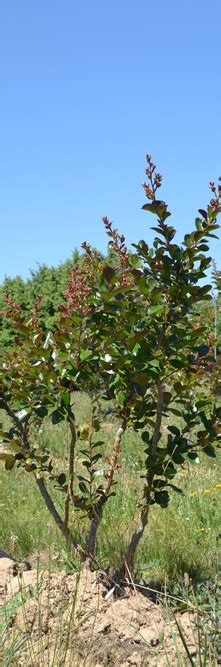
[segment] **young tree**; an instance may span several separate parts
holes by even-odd
[[[155,502],[164,508],[169,504],[169,491],[182,492],[173,482],[177,470],[186,460],[193,461],[198,457],[199,451],[211,456],[215,456],[214,446],[221,431],[221,410],[203,389],[202,382],[205,378],[205,364],[210,350],[207,322],[194,323],[192,316],[192,306],[211,300],[211,286],[201,284],[212,259],[206,256],[208,249],[207,242],[218,228],[217,217],[221,210],[220,201],[220,189],[216,201],[210,202],[207,211],[199,210],[201,217],[196,218],[194,232],[186,234],[180,247],[174,241],[175,229],[167,223],[170,214],[165,203],[156,199],[156,192],[161,185],[161,178],[148,154],[146,173],[149,181],[143,185],[148,201],[142,209],[157,216],[157,225],[153,228],[157,235],[151,249],[143,239],[135,246],[136,254],[129,255],[122,239],[106,218],[104,223],[116,252],[121,261],[121,270],[106,266],[104,272],[107,288],[102,294],[103,306],[99,313],[99,328],[102,333],[106,322],[106,351],[109,355],[112,378],[107,395],[113,399],[118,415],[136,430],[141,430],[146,454],[142,505],[138,527],[132,536],[119,573],[122,578],[126,566],[132,568],[137,546],[147,525],[150,508]],[[180,427],[174,425],[174,415],[182,420]]]
[[[21,466],[27,473],[31,473],[49,511],[70,547],[83,558],[94,553],[96,531],[102,516],[103,508],[111,494],[115,472],[118,468],[119,446],[121,430],[117,430],[113,445],[113,452],[105,466],[106,474],[102,484],[97,481],[96,472],[101,453],[97,448],[102,446],[102,441],[94,442],[94,435],[99,429],[99,421],[97,415],[96,393],[103,391],[103,377],[99,370],[100,344],[96,330],[91,325],[91,319],[98,306],[99,295],[96,291],[97,266],[101,256],[85,245],[85,257],[80,267],[74,265],[65,292],[65,300],[59,309],[59,317],[57,326],[53,333],[41,326],[41,297],[36,298],[30,317],[24,316],[20,307],[14,303],[11,297],[6,296],[6,307],[3,314],[11,324],[15,334],[12,348],[6,349],[0,373],[0,407],[10,420],[8,428],[2,427],[0,432],[4,446],[1,457],[5,462],[6,469],[10,471],[15,465]],[[54,425],[64,421],[68,423],[70,434],[68,471],[60,470],[59,474],[55,473],[50,451],[41,451],[37,439],[33,443],[32,428],[34,424],[39,426],[48,416]],[[93,401],[92,416],[90,424],[76,426],[74,410],[74,394],[76,390],[88,391]],[[77,544],[70,530],[70,511],[80,511],[88,516],[91,525],[88,536],[81,545]],[[81,442],[85,475],[79,475],[75,469],[75,452],[77,439]],[[63,491],[63,517],[58,511],[52,499],[51,484]]]
[[[175,229],[168,224],[169,212],[165,203],[155,197],[162,180],[148,154],[146,172],[148,180],[144,187],[148,202],[142,208],[157,217],[153,249],[143,240],[134,245],[135,252],[128,252],[123,235],[119,235],[106,217],[104,223],[110,242],[110,263],[106,262],[84,242],[83,247],[85,254],[81,266],[74,266],[65,292],[65,300],[59,311],[56,328],[52,333],[42,328],[39,316],[41,305],[39,297],[32,310],[31,317],[24,320],[20,309],[9,296],[4,316],[13,322],[13,330],[17,332],[13,348],[6,351],[0,373],[0,406],[10,419],[9,427],[0,431],[6,451],[1,454],[9,471],[16,463],[31,473],[50,512],[68,543],[82,557],[94,558],[97,533],[105,506],[113,494],[120,460],[121,438],[127,426],[141,432],[146,459],[143,474],[143,497],[137,529],[132,536],[116,579],[123,580],[127,569],[133,567],[135,552],[147,524],[150,508],[155,502],[164,508],[168,505],[170,492],[183,493],[173,482],[177,469],[187,461],[194,461],[200,452],[213,457],[221,430],[221,411],[203,388],[206,364],[210,353],[207,324],[203,321],[195,323],[192,311],[194,305],[211,301],[211,286],[201,284],[212,259],[207,257],[208,241],[218,228],[217,217],[221,210],[220,195],[196,218],[194,232],[186,234],[180,247],[175,241]],[[55,473],[50,452],[42,452],[31,436],[32,424],[48,417],[54,425],[66,419],[70,432],[68,469]],[[100,394],[112,401],[119,421],[109,459],[103,454],[103,440],[96,441],[100,426],[97,406]],[[88,392],[92,400],[91,422],[76,426],[73,399],[74,391],[83,389]],[[72,511],[86,514],[90,521],[89,533],[79,546],[70,531],[70,515]],[[59,513],[50,494],[50,484],[56,485],[63,492],[63,517]],[[76,440],[82,448],[84,474],[80,476],[75,464]],[[101,482],[97,472],[101,461],[105,472]],[[179,418],[179,425],[174,426],[174,416]]]

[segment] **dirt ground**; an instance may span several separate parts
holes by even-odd
[[[164,604],[156,603],[133,588],[126,588],[123,596],[116,599],[109,593],[97,574],[83,568],[80,575],[61,572],[38,571],[34,569],[19,571],[15,563],[6,558],[0,558],[1,575],[0,596],[2,609],[3,641],[3,667],[14,665],[18,667],[69,667],[147,667],[175,667],[178,663],[176,644],[183,651],[174,619],[170,620]],[[190,653],[194,658],[196,650],[193,629],[193,616],[185,612],[175,616],[183,628]]]

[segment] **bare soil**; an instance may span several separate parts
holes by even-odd
[[[159,667],[178,666],[177,651],[174,642],[174,636],[182,654],[183,650],[174,619],[170,620],[165,606],[153,602],[135,589],[126,588],[123,596],[115,600],[113,594],[107,594],[107,589],[97,575],[84,568],[80,575],[61,572],[38,571],[34,569],[28,571],[18,567],[16,572],[15,563],[6,558],[0,558],[1,577],[0,596],[2,608],[2,619],[5,620],[5,610],[9,610],[3,633],[3,667],[14,665],[18,667],[82,667]],[[191,656],[195,656],[195,642],[193,632],[194,619],[186,612],[176,616],[183,629]],[[9,654],[11,658],[7,663]]]

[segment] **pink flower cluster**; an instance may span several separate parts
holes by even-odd
[[[18,305],[14,303],[12,296],[7,293],[6,292],[4,296],[6,307],[7,305],[6,310],[0,312],[0,315],[10,319],[17,319],[21,314],[21,306]]]
[[[86,256],[82,266],[80,267],[76,265],[73,266],[70,279],[65,290],[64,295],[66,303],[60,306],[59,309],[63,314],[75,313],[79,314],[81,318],[89,315],[92,309],[90,298],[92,291],[92,287],[94,283],[94,277],[92,264],[90,261],[89,255]]]
[[[115,251],[118,255],[121,263],[122,268],[125,268],[127,261],[127,248],[125,244],[125,238],[123,234],[121,235],[120,236],[117,230],[112,228],[112,224],[114,224],[106,217],[104,217],[103,220],[107,233],[107,234],[111,239],[110,244]]]
[[[218,180],[218,184],[216,187],[214,181],[210,181],[209,184],[210,189],[214,195],[214,196],[210,201],[210,206],[214,209],[215,209],[220,205],[221,201],[221,176],[219,176]]]
[[[145,182],[142,184],[147,198],[153,201],[155,200],[155,194],[157,189],[161,187],[162,181],[162,176],[160,173],[156,172],[156,166],[151,160],[151,156],[147,153],[146,159],[148,166],[145,171],[149,181],[149,184]]]

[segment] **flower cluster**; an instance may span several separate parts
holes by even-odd
[[[0,315],[10,319],[17,319],[21,314],[21,306],[14,303],[12,296],[7,293],[6,292],[4,296],[6,307],[5,311],[1,311]]]
[[[110,243],[109,244],[114,251],[118,254],[122,268],[125,268],[127,261],[127,247],[125,244],[125,238],[123,234],[121,235],[120,236],[117,230],[112,228],[112,224],[107,217],[103,217],[103,222],[105,226],[107,234],[111,239]]]
[[[90,245],[85,240],[81,245],[82,249],[85,251],[85,255],[87,258],[92,260],[97,254],[97,252],[94,248],[93,252],[92,249]]]
[[[42,303],[43,296],[42,294],[38,294],[35,299],[31,312],[31,323],[34,330],[38,329],[39,325],[39,320],[41,303]]]
[[[189,494],[190,496],[190,497],[198,495],[201,493],[207,494],[215,492],[221,490],[221,484],[216,484],[216,485],[207,489],[200,490],[198,491],[194,491]]]
[[[161,187],[162,181],[162,177],[160,173],[156,172],[156,166],[151,160],[151,156],[147,153],[146,159],[148,166],[145,171],[149,181],[149,184],[145,182],[142,184],[145,191],[146,197],[151,200],[155,200],[155,198],[156,190]]]
[[[60,311],[65,314],[76,313],[82,318],[90,314],[92,310],[92,305],[90,299],[93,289],[95,278],[92,263],[92,252],[89,245],[85,250],[88,252],[84,259],[83,265],[81,267],[74,265],[72,269],[70,279],[65,290],[64,295],[66,302],[59,307]]]
[[[221,199],[221,176],[219,176],[218,180],[218,184],[216,187],[214,181],[210,181],[209,184],[210,189],[212,192],[214,196],[210,201],[210,206],[214,209],[215,209],[220,205]]]

